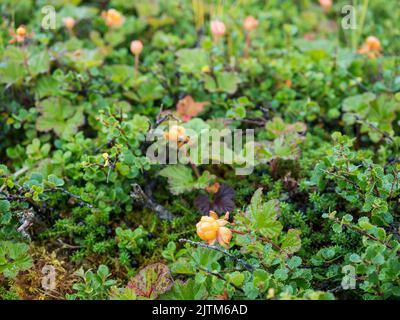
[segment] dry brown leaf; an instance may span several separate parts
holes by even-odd
[[[201,112],[202,112],[205,106],[209,104],[209,102],[208,101],[198,102],[194,101],[194,100],[190,95],[186,95],[183,99],[179,100],[176,107],[178,113],[181,117],[183,121],[188,121],[192,118],[196,116]]]

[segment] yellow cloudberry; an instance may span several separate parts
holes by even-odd
[[[228,223],[229,213],[227,213],[223,219],[219,219],[217,214],[211,210],[208,216],[203,216],[200,221],[196,225],[197,233],[199,237],[203,240],[207,241],[209,245],[213,245],[217,240],[221,246],[226,247],[228,246],[230,242],[232,237],[232,233],[230,229],[224,226]]]
[[[103,11],[102,13],[102,17],[104,20],[107,26],[112,27],[120,27],[124,23],[125,19],[121,13],[114,9],[110,9],[107,11]]]
[[[379,39],[374,36],[369,36],[365,41],[361,47],[359,48],[358,53],[367,55],[371,58],[375,58],[379,56],[381,54],[382,48]]]
[[[21,26],[17,28],[16,33],[17,35],[21,37],[25,37],[27,33],[25,26]]]
[[[26,38],[31,37],[32,37],[32,34],[30,35],[29,36],[26,28],[24,25],[20,25],[15,31],[13,30],[10,31],[10,36],[11,34],[12,38],[9,42],[9,43],[13,43],[17,42],[20,43],[24,42]]]
[[[165,139],[170,141],[177,142],[185,141],[187,138],[185,128],[181,126],[175,125],[174,125],[170,127],[169,131],[165,132],[164,133],[164,137]]]
[[[381,44],[379,40],[379,39],[374,36],[368,36],[365,42],[370,50],[380,51],[381,49]]]

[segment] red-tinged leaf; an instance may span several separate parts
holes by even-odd
[[[173,285],[173,281],[170,274],[169,268],[165,265],[161,263],[155,263],[148,266],[139,271],[137,275],[129,281],[127,287],[135,291],[135,294],[139,297],[150,299],[156,299],[160,295],[164,293],[170,289]]]
[[[188,121],[192,118],[197,116],[200,112],[202,112],[205,106],[209,104],[210,103],[206,101],[202,102],[196,102],[190,95],[186,96],[178,102],[176,107],[178,113],[184,121]]]

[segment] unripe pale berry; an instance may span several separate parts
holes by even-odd
[[[181,126],[174,125],[173,127],[172,125],[168,132],[164,132],[164,138],[167,140],[175,142],[182,141],[186,139],[185,128]]]
[[[226,28],[224,23],[218,20],[213,20],[215,21],[211,21],[210,26],[211,32],[215,38],[218,38],[224,36],[226,32]]]
[[[130,46],[130,50],[133,55],[140,55],[143,49],[143,45],[141,41],[139,40],[136,40],[132,41]]]
[[[332,0],[319,0],[319,2],[322,8],[326,9],[330,9],[331,8],[333,3],[332,4]]]
[[[256,29],[258,25],[258,20],[256,19],[252,16],[247,16],[244,21],[243,23],[243,27],[246,31],[250,31]]]
[[[64,25],[67,29],[72,30],[74,28],[75,24],[75,19],[72,17],[65,17],[64,19],[63,17],[63,21],[62,19]]]

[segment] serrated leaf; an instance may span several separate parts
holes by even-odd
[[[64,98],[58,97],[52,97],[39,102],[41,103],[36,107],[41,114],[37,119],[36,126],[37,130],[47,132],[52,130],[59,136],[69,136],[77,132],[79,126],[83,124],[84,120],[82,109],[81,107],[73,107],[70,101]]]
[[[59,187],[63,186],[64,184],[64,180],[60,178],[59,179],[56,175],[52,174],[48,176],[48,182],[54,186]]]
[[[240,81],[239,77],[234,73],[232,72],[221,72],[216,75],[216,79],[209,75],[205,75],[205,88],[210,92],[225,92],[231,94],[235,93],[237,91],[238,85]]]
[[[218,261],[222,256],[222,254],[216,251],[211,250],[206,248],[197,248],[192,255],[193,259],[196,264],[197,265],[210,270],[216,269],[216,267],[219,267]]]
[[[131,289],[133,289],[137,297],[141,297],[149,299],[156,299],[160,295],[164,293],[170,289],[173,284],[172,277],[171,279],[169,268],[165,265],[161,263],[157,263],[150,265],[139,271],[139,272],[135,277],[131,279],[127,286]]]
[[[171,192],[176,195],[196,189],[204,189],[215,176],[210,175],[208,171],[204,171],[200,177],[196,181],[193,177],[192,170],[188,167],[181,164],[175,165],[170,165],[161,170],[158,174],[168,179],[169,188]]]
[[[15,278],[20,271],[28,270],[32,265],[32,260],[28,253],[29,246],[24,243],[17,243],[9,241],[0,241],[0,273],[3,273],[5,277],[11,278]]]
[[[171,291],[161,297],[162,299],[179,300],[202,300],[206,298],[207,294],[207,290],[204,284],[200,283],[196,283],[193,279],[191,279],[185,282],[180,281],[176,281]]]
[[[0,58],[0,83],[4,83],[9,85],[22,82],[24,78],[27,74],[26,68],[20,67],[24,65],[25,55],[22,49],[12,46],[10,46],[5,50]]]
[[[275,278],[282,281],[286,280],[288,277],[288,269],[286,268],[280,268],[276,270],[275,269],[274,276]]]
[[[173,272],[175,274],[185,274],[189,275],[192,274],[192,275],[196,274],[196,270],[191,264],[187,263],[187,261],[183,259],[178,259],[178,261],[177,261],[171,265],[171,272]]]
[[[229,281],[231,282],[235,285],[239,287],[240,285],[241,287],[245,279],[245,275],[243,273],[239,272],[234,272],[230,274],[229,275]]]
[[[176,52],[177,59],[177,63],[181,72],[190,73],[196,74],[201,72],[203,68],[209,65],[209,60],[207,52],[204,49],[182,49]]]
[[[0,213],[5,214],[3,213],[7,213],[10,209],[10,202],[7,200],[0,200]]]
[[[349,258],[350,261],[354,263],[358,263],[362,262],[362,261],[361,257],[357,254],[351,254]]]
[[[176,195],[192,190],[194,185],[194,180],[191,169],[181,164],[175,165],[170,165],[166,167],[159,172],[159,175],[167,178],[168,180],[169,188],[171,192]]]
[[[281,245],[281,249],[287,254],[292,254],[300,250],[301,246],[301,239],[300,237],[301,231],[296,229],[289,229],[287,233],[283,238]]]
[[[336,233],[341,233],[342,231],[342,225],[338,223],[334,223],[332,226],[333,231]]]
[[[37,53],[36,53],[29,57],[28,64],[30,73],[34,75],[38,75],[39,74],[48,72],[48,71],[50,67],[50,58],[48,52],[45,50],[43,50]]]
[[[264,236],[271,238],[275,238],[281,233],[282,229],[282,225],[277,219],[280,213],[279,204],[279,200],[271,200],[265,203],[262,198],[262,190],[260,187],[254,194],[251,200],[250,206],[248,207],[248,211],[251,217],[252,221],[252,225],[255,230],[259,232]]]
[[[302,259],[301,258],[297,256],[295,256],[291,257],[287,262],[287,265],[292,269],[296,268],[300,266],[302,262]]]
[[[230,187],[224,184],[222,184],[212,200],[206,195],[200,195],[195,199],[194,203],[201,213],[208,214],[210,210],[220,213],[232,212],[235,208],[234,195],[235,195],[234,190]]]
[[[176,110],[183,120],[184,121],[188,121],[192,118],[197,116],[198,114],[202,112],[205,106],[209,104],[209,101],[197,102],[189,95],[188,95],[183,98],[183,99],[179,100],[176,106]]]

